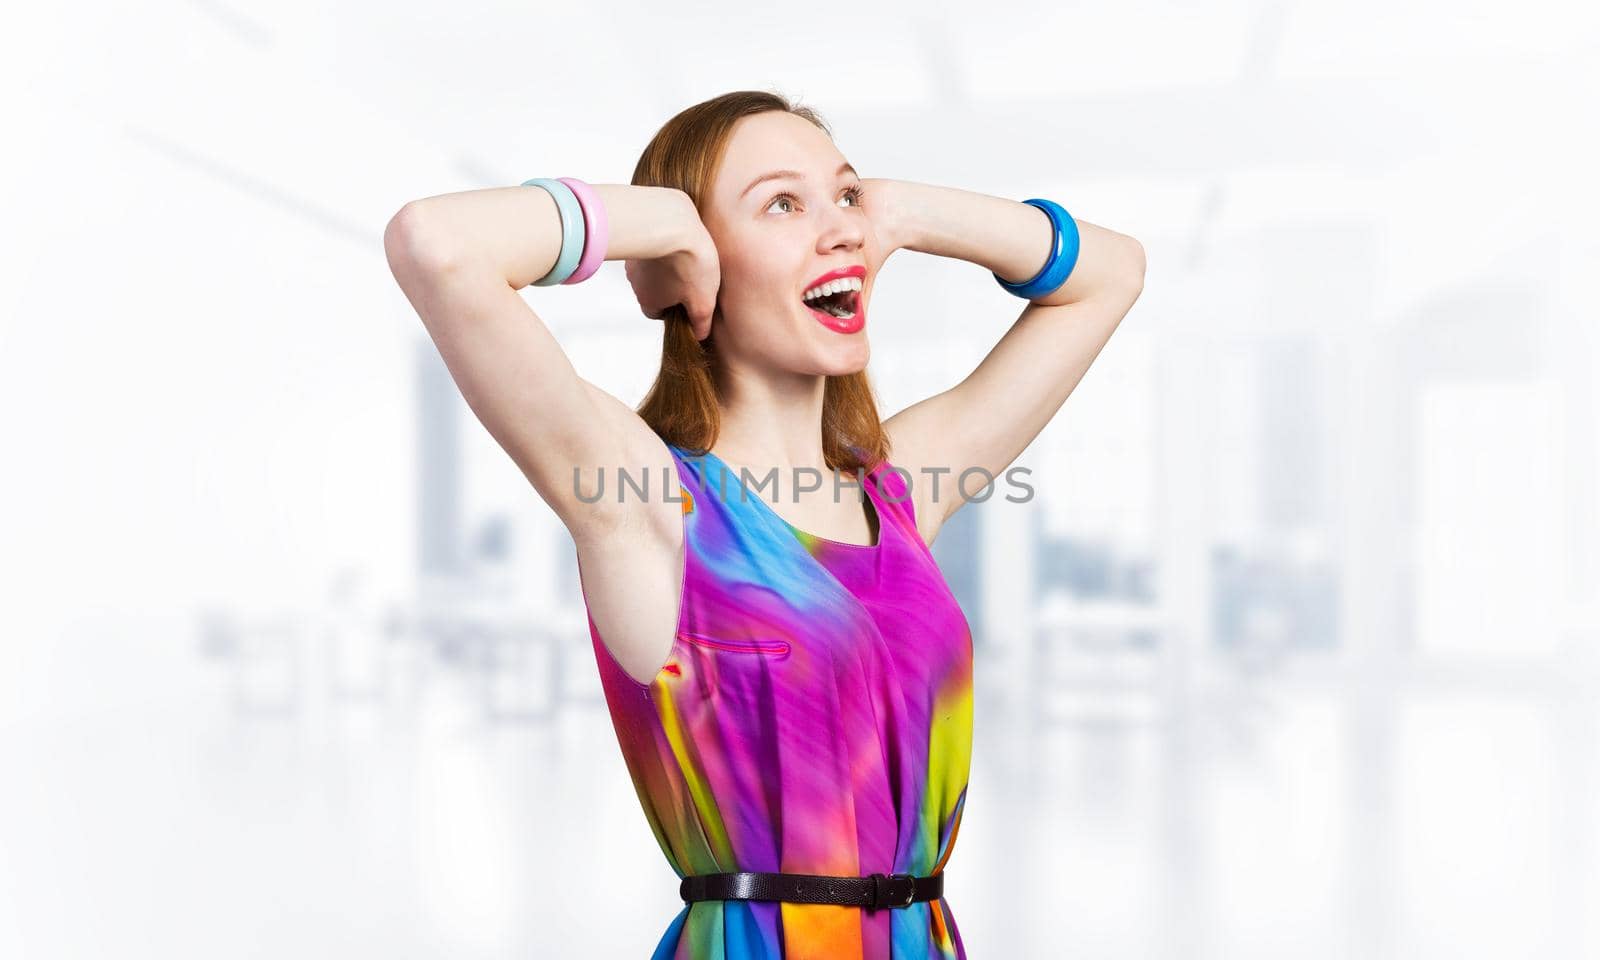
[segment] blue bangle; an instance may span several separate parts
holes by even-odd
[[[535,178],[523,182],[521,186],[536,186],[544,188],[553,197],[559,210],[562,227],[562,244],[556,263],[544,277],[534,282],[533,286],[554,286],[560,284],[574,273],[580,261],[585,243],[585,224],[581,205],[570,187],[556,179],[546,178]]]
[[[1023,202],[1044,210],[1052,223],[1052,254],[1036,276],[1024,282],[1012,283],[993,273],[1000,285],[1010,293],[1030,300],[1050,294],[1064,284],[1074,268],[1079,255],[1080,237],[1076,223],[1064,208],[1052,201],[1033,197]]]

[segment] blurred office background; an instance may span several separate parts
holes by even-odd
[[[948,870],[947,895],[972,958],[1409,958],[1600,957],[1600,415],[1594,110],[1600,14],[1578,3],[1173,2],[752,8],[742,4],[192,3],[32,7],[7,17],[1,341],[0,595],[0,956],[34,958],[646,957],[679,907],[675,879],[641,815],[601,700],[568,536],[465,406],[383,260],[382,227],[406,199],[551,175],[625,184],[647,139],[674,111],[732,88],[778,89],[820,109],[862,174],[940,183],[1018,199],[1039,195],[1144,242],[1150,264],[1144,294],[1059,416],[1021,458],[1037,496],[963,508],[935,545],[976,633],[976,743],[966,820]],[[889,263],[874,298],[872,367],[886,414],[957,382],[1022,307],[976,266],[903,251]],[[524,290],[587,377],[634,404],[650,382],[660,342],[615,261],[582,287]]]

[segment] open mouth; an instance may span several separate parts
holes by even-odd
[[[835,318],[844,319],[855,315],[859,306],[860,290],[846,289],[820,296],[802,299],[809,308],[823,312]]]

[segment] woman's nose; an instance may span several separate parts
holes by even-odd
[[[825,251],[842,245],[852,248],[858,247],[865,242],[865,226],[859,217],[852,215],[851,211],[843,208],[837,208],[837,212],[831,215],[826,228],[819,239],[819,245]]]

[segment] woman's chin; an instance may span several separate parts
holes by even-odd
[[[828,328],[811,317],[812,311],[802,309],[799,326],[791,331],[793,350],[782,365],[791,370],[817,375],[844,376],[856,373],[867,367],[871,349],[864,325],[853,332],[845,333]]]
[[[867,367],[870,356],[870,347],[864,331],[850,336],[848,343],[840,343],[837,338],[819,356],[824,376],[845,376],[859,372]]]
[[[831,342],[825,343],[808,342],[803,350],[797,350],[781,358],[773,357],[780,368],[799,374],[826,376],[847,376],[863,370],[867,367],[870,350],[864,334],[858,334],[851,337],[848,343],[835,336]]]

